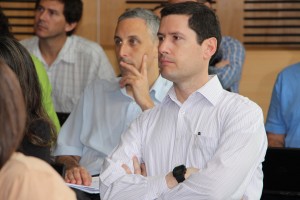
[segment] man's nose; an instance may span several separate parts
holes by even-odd
[[[38,12],[38,13],[37,16],[38,14],[38,19],[45,20],[47,17],[47,11],[45,10],[43,11]]]
[[[128,57],[129,50],[128,45],[124,44],[121,44],[119,47],[119,56],[122,57]]]
[[[161,41],[160,42],[158,48],[159,54],[168,54],[169,52],[169,46],[167,41],[165,40]]]

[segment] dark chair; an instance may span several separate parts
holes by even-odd
[[[296,148],[268,148],[263,164],[264,180],[263,179],[264,186],[261,200],[300,200],[300,172],[299,168],[300,164],[300,149]]]
[[[71,114],[69,113],[56,112],[57,115],[61,126],[62,126],[69,116]]]
[[[54,163],[50,165],[58,172],[56,173],[59,173],[63,178],[65,175],[65,165],[63,164],[58,163]]]

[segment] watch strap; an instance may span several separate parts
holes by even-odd
[[[172,172],[174,177],[177,181],[179,183],[183,182],[185,179],[184,175],[186,174],[186,167],[183,165],[181,165],[176,167],[172,170],[174,171]]]

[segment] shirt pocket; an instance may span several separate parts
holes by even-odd
[[[190,145],[191,148],[188,156],[188,160],[191,162],[191,166],[196,166],[200,168],[200,169],[205,167],[207,162],[212,158],[216,151],[218,146],[219,141],[218,138],[197,133],[194,133],[191,138]]]

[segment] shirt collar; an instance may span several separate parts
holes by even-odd
[[[32,38],[33,43],[32,45],[33,47],[32,54],[36,56],[44,65],[44,66],[48,66],[44,60],[41,53],[39,46],[39,40],[37,36],[33,36],[33,40]]]
[[[209,78],[210,78],[208,82],[203,86],[196,91],[198,93],[202,94],[202,96],[206,98],[211,104],[215,106],[219,100],[221,95],[222,95],[223,91],[222,85],[221,84],[217,76],[218,75],[210,75]]]
[[[196,95],[198,94],[202,97],[200,98],[204,98],[208,101],[213,105],[215,106],[218,102],[223,92],[223,89],[221,84],[217,76],[218,75],[209,75],[209,80],[207,83],[197,90],[192,94],[190,95]],[[172,101],[176,102],[179,104],[180,104],[177,99],[174,87],[172,87],[168,93],[169,99],[172,99]]]
[[[52,65],[56,63],[60,60],[62,60],[69,63],[75,63],[75,54],[72,52],[70,51],[74,51],[75,47],[74,44],[74,37],[76,36],[68,36],[66,41],[59,53],[57,57]],[[35,36],[36,40],[35,39],[36,45],[36,49],[33,50],[33,54],[38,56],[37,57],[41,60],[42,60],[44,65],[48,66],[44,60],[42,56],[41,52],[39,48],[38,41],[38,37]],[[73,45],[74,47],[72,47]]]
[[[173,84],[172,82],[164,78],[160,75],[159,76],[155,82],[150,90],[151,97],[153,95],[156,100],[160,102],[164,99],[166,95],[172,86]]]
[[[74,45],[75,36],[68,36],[66,41],[59,53],[57,59],[55,60],[62,60],[69,63],[75,63],[75,54],[73,53],[76,47]]]

